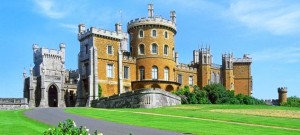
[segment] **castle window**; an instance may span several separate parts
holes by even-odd
[[[144,67],[140,67],[139,71],[140,69],[140,80],[144,80],[145,78],[145,71]]]
[[[144,36],[144,31],[143,30],[139,30],[139,38],[143,38]]]
[[[175,52],[173,47],[172,49],[173,59],[175,59]]]
[[[182,84],[182,76],[183,75],[179,74],[178,73],[177,78],[178,83]]]
[[[169,69],[170,68],[166,67],[164,69],[164,80],[167,81],[169,80]]]
[[[157,31],[156,30],[152,30],[152,37],[157,37]]]
[[[113,54],[113,49],[112,45],[107,45],[107,54]]]
[[[168,45],[164,45],[164,55],[168,55],[168,51],[169,51]]]
[[[113,76],[113,64],[107,64],[107,77],[112,78]]]
[[[129,79],[129,67],[128,66],[124,66],[124,77],[125,79]]]
[[[216,83],[220,83],[220,77],[219,73],[217,73],[216,78]]]
[[[164,33],[164,37],[167,38],[168,38],[168,32],[166,30]]]
[[[152,54],[157,54],[158,52],[157,48],[157,44],[155,43],[153,43],[152,46]]]
[[[193,76],[189,76],[189,85],[192,86],[193,84]]]
[[[204,63],[202,64],[206,64],[207,62],[207,58],[208,57],[204,56]]]
[[[230,63],[231,62],[227,61],[227,68],[230,68]]]
[[[152,69],[152,78],[153,80],[157,80],[158,78],[158,70],[157,66],[153,66]]]
[[[144,54],[144,46],[145,45],[141,44],[139,46],[139,54]]]
[[[88,44],[86,44],[85,47],[85,53],[88,54]]]
[[[214,83],[215,83],[215,73],[211,72],[211,82]]]

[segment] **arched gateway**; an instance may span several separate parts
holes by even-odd
[[[58,107],[58,90],[56,86],[55,85],[51,85],[48,90],[48,103],[49,107]]]

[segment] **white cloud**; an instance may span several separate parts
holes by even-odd
[[[39,10],[37,12],[41,13],[48,17],[56,19],[65,17],[67,13],[68,12],[64,11],[64,8],[57,6],[58,5],[54,2],[56,1],[48,0],[34,0],[34,2],[37,6]]]
[[[300,3],[292,3],[288,1],[274,0],[244,0],[242,1],[235,1],[231,3],[229,8],[227,12],[228,17],[230,17],[236,20],[249,28],[253,28],[257,30],[264,30],[276,35],[282,35],[300,33]]]
[[[300,61],[300,46],[294,46],[294,47],[276,48],[272,48],[253,53],[252,56],[254,61],[280,61],[286,63],[299,63]]]
[[[78,26],[73,24],[71,24],[59,23],[59,26],[65,28],[70,32],[77,34]]]

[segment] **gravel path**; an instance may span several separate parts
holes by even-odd
[[[128,135],[132,132],[132,135],[182,135],[184,134],[168,131],[162,130],[143,127],[134,126],[105,121],[97,119],[89,118],[71,114],[63,112],[63,108],[35,108],[33,109],[25,112],[25,115],[31,118],[48,124],[57,126],[58,122],[63,121],[69,118],[75,121],[77,126],[86,126],[90,131],[92,134],[95,130],[99,130],[105,135]]]

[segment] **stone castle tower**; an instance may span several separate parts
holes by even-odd
[[[281,105],[279,104],[283,103],[287,102],[287,87],[279,87],[278,90],[278,104]]]
[[[80,45],[80,51],[78,55],[78,65],[80,77],[78,84],[78,91],[77,106],[90,106],[91,101],[100,97],[98,94],[98,88],[102,88],[102,96],[105,97],[122,93],[146,88],[161,89],[171,92],[188,85],[192,89],[195,84],[202,87],[209,84],[218,83],[225,85],[226,89],[235,90],[235,94],[239,94],[252,95],[252,85],[251,66],[252,60],[247,54],[242,58],[234,58],[232,53],[222,55],[222,65],[215,64],[209,47],[199,49],[193,51],[193,61],[189,64],[185,64],[179,63],[178,59],[179,55],[176,51],[175,38],[177,32],[176,21],[176,12],[171,10],[169,19],[155,15],[153,4],[148,4],[148,16],[129,21],[127,25],[127,32],[122,32],[122,24],[118,23],[115,24],[115,32],[93,27],[86,29],[84,24],[79,24],[78,38]]]
[[[75,98],[77,80],[76,75],[79,75],[74,71],[70,71],[65,69],[65,44],[61,43],[59,46],[60,49],[58,50],[44,48],[40,48],[37,44],[33,44],[32,48],[33,50],[33,55],[34,67],[30,69],[30,74],[27,78],[25,70],[23,74],[24,80],[24,97],[28,99],[30,108],[35,107],[65,107],[67,102],[67,106],[70,106],[72,103],[72,99]]]

